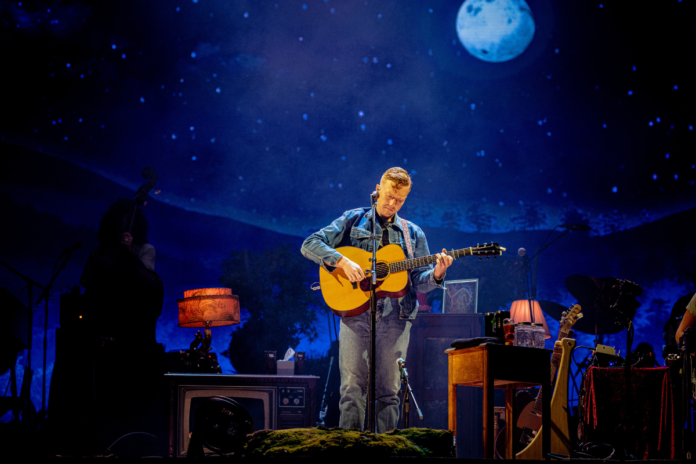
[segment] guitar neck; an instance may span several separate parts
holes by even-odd
[[[554,348],[551,360],[551,384],[553,387],[555,376],[561,363],[562,353],[563,352],[562,347],[558,346],[554,346]],[[535,401],[534,408],[535,412],[541,413],[542,409],[542,398],[543,388],[540,388],[539,392]],[[558,341],[562,340],[563,338],[567,338],[570,329],[564,329],[562,326],[559,331]]]
[[[410,259],[397,262],[389,263],[390,272],[398,272],[412,269],[436,263],[437,261],[437,255],[431,255],[423,257]],[[473,247],[457,250],[453,250],[446,253],[446,254],[454,259],[460,258],[460,257],[472,255]]]

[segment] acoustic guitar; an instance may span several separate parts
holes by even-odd
[[[540,389],[535,401],[526,406],[520,415],[517,425],[522,431],[519,441],[525,445],[531,444],[541,427],[542,419],[542,402],[543,388]],[[558,341],[569,338],[569,334],[572,327],[583,316],[580,305],[576,304],[570,308],[565,312],[560,321]],[[562,359],[562,350],[560,344],[555,344],[551,362],[551,378],[552,386]],[[566,384],[566,396],[567,394],[567,382]]]
[[[572,447],[570,435],[568,416],[568,385],[571,354],[576,345],[576,340],[566,338],[555,342],[554,355],[557,350],[561,353],[557,379],[550,406],[550,443],[549,447],[550,453],[561,455],[569,455]],[[529,445],[516,455],[516,459],[525,460],[536,460],[541,461],[543,457],[542,449],[542,433],[537,433]]]
[[[515,399],[515,415],[513,419],[515,426],[513,433],[514,453],[519,456],[518,452],[526,448],[539,434],[542,422],[542,409],[543,387],[537,395],[536,399],[524,390],[518,390]],[[569,338],[571,329],[576,322],[583,317],[580,305],[576,304],[568,309],[563,315],[560,321],[558,337],[552,357],[550,373],[552,388],[554,384],[554,379],[560,368],[563,355],[563,351],[560,341]],[[567,404],[567,376],[565,382],[561,388],[556,387],[552,401],[552,410],[551,419],[553,423],[567,422],[567,413],[562,417],[558,417],[565,412],[565,408],[558,412],[558,405],[555,410],[554,405],[563,404],[563,396]],[[507,425],[502,428],[496,441],[496,451],[501,456],[505,456],[505,429]],[[558,441],[555,436],[556,432],[552,431],[552,444]],[[535,451],[540,442],[535,445]]]
[[[341,317],[351,317],[361,314],[369,309],[371,279],[371,269],[372,253],[355,247],[340,247],[335,250],[357,264],[364,270],[366,278],[359,282],[350,282],[342,269],[337,268],[331,273],[320,267],[320,284],[323,297],[333,313]],[[390,244],[378,250],[376,254],[377,263],[376,268],[377,273],[376,298],[388,297],[397,298],[406,295],[410,287],[409,270],[436,263],[438,255],[432,255],[410,259],[406,259],[403,249],[398,245]],[[485,244],[451,251],[445,253],[455,259],[466,256],[488,257],[501,255],[505,248],[501,247],[497,243]]]

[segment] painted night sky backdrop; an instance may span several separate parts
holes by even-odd
[[[538,274],[539,298],[570,306],[575,301],[563,287],[569,274],[619,277],[637,282],[645,289],[636,318],[636,342],[648,341],[660,352],[663,326],[676,299],[694,288],[684,271],[694,272],[695,134],[693,49],[695,29],[693,2],[672,0],[648,7],[629,2],[528,0],[535,24],[534,39],[520,56],[502,63],[483,62],[470,54],[459,41],[455,24],[461,1],[154,1],[140,2],[5,2],[0,6],[1,56],[3,70],[0,193],[3,215],[1,260],[45,284],[59,250],[79,240],[84,244],[56,282],[50,303],[49,374],[53,361],[53,330],[58,322],[58,294],[76,283],[90,250],[97,246],[95,235],[101,214],[119,197],[131,197],[142,181],[139,170],[150,165],[158,171],[160,192],[144,209],[150,223],[149,241],[157,248],[157,268],[165,284],[165,304],[157,338],[169,349],[185,348],[195,331],[176,328],[176,301],[187,288],[218,286],[223,261],[236,249],[258,254],[286,244],[298,252],[302,239],[350,208],[368,205],[368,197],[384,169],[400,165],[412,173],[414,186],[401,214],[425,229],[432,250],[460,248],[493,239],[509,249],[503,259],[513,260],[519,247],[538,249],[554,227],[565,222],[590,224],[590,233],[573,232],[541,254]],[[325,355],[329,339],[323,302],[317,294],[317,342],[301,342],[312,357]],[[36,308],[33,367],[40,374],[43,309]],[[0,268],[0,282],[24,302],[23,282]],[[214,351],[227,350],[233,328],[215,329]],[[447,277],[477,277],[474,267],[456,262]],[[625,334],[606,336],[604,342],[625,351]],[[35,403],[40,403],[40,375],[34,376]],[[233,369],[229,360],[220,355],[226,373]],[[255,309],[242,301],[247,318]],[[591,344],[589,336],[580,335],[580,344]],[[486,10],[495,0],[477,2]]]

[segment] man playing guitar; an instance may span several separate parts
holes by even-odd
[[[436,266],[428,265],[410,270],[410,285],[405,288],[403,296],[378,298],[377,305],[375,382],[376,395],[377,431],[383,433],[395,429],[399,418],[399,398],[400,378],[396,363],[397,358],[406,358],[412,321],[416,316],[418,309],[416,290],[425,293],[441,286],[447,269],[454,261],[444,250],[437,255]],[[341,318],[339,341],[339,364],[341,383],[339,408],[341,412],[339,426],[345,429],[364,430],[370,337],[369,333],[370,311],[363,311],[358,314]],[[365,269],[338,252],[336,248],[349,246],[372,252],[370,208],[360,208],[347,211],[328,226],[313,234],[304,241],[301,251],[304,256],[320,265],[330,273],[339,270],[351,282],[359,282],[366,278]],[[411,190],[412,182],[407,172],[401,168],[395,167],[387,170],[376,187],[378,195],[376,208],[377,220],[376,230],[381,239],[379,249],[392,243],[400,246],[408,258],[428,257],[429,251],[425,235],[419,227],[397,216]]]

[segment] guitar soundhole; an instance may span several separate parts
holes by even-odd
[[[377,263],[376,269],[377,271],[377,287],[379,288],[383,282],[385,278],[389,275],[389,267],[388,263]],[[372,280],[368,272],[367,277],[360,282],[360,286],[361,290],[366,292],[370,291],[370,285]]]
[[[376,267],[377,269],[377,276],[378,280],[381,280],[387,277],[389,273],[389,268],[388,264],[384,263],[380,263],[378,262]]]

